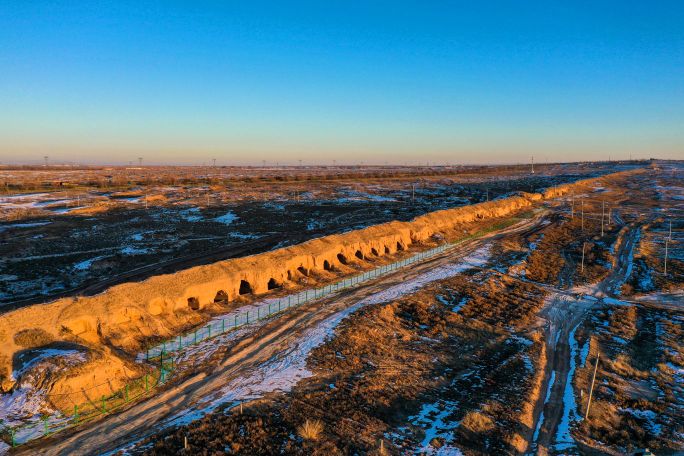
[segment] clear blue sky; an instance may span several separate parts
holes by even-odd
[[[538,161],[625,158],[630,155],[684,158],[684,1],[586,1],[392,2],[124,1],[4,1],[0,2],[0,161],[41,161],[44,154],[54,160],[125,163],[142,155],[147,163],[203,163],[217,157],[218,163],[304,162],[308,163],[461,162],[521,162],[534,155]]]

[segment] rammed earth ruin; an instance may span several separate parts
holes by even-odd
[[[582,191],[607,179],[646,171],[632,170],[580,181],[551,188],[542,193],[525,193],[498,200],[429,213],[407,222],[391,222],[341,234],[327,236],[296,245],[242,258],[221,261],[169,274],[152,277],[142,282],[119,284],[96,296],[65,298],[52,302],[19,309],[0,316],[0,375],[3,391],[11,389],[16,379],[12,379],[13,360],[18,352],[28,348],[18,342],[16,334],[34,331],[49,335],[52,341],[80,341],[92,347],[102,347],[102,356],[96,356],[103,371],[101,376],[108,378],[133,375],[119,362],[112,363],[107,359],[114,356],[111,346],[135,354],[150,338],[171,336],[192,324],[197,324],[211,317],[201,313],[213,302],[231,302],[243,295],[258,295],[283,286],[315,271],[333,271],[344,265],[368,258],[385,256],[430,239],[437,233],[451,239],[461,233],[460,229],[464,224],[508,216],[532,206],[536,202]]]

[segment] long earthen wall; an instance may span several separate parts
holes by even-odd
[[[16,310],[0,316],[0,379],[8,380],[12,367],[12,357],[23,348],[15,343],[15,335],[22,330],[39,330],[49,333],[56,341],[76,337],[86,343],[97,344],[106,339],[123,350],[135,350],[146,337],[172,334],[190,321],[188,314],[199,312],[218,297],[234,300],[242,293],[260,294],[316,270],[333,269],[341,264],[354,261],[359,257],[384,256],[428,239],[435,234],[449,232],[460,225],[509,215],[530,207],[537,201],[558,197],[573,191],[577,192],[604,179],[642,171],[634,170],[551,188],[542,194],[523,194],[493,201],[429,213],[407,222],[390,222],[342,234],[332,235],[308,241],[301,244],[238,259],[233,259],[191,268],[171,274],[155,276],[138,283],[126,283],[115,286],[96,296],[68,298]]]

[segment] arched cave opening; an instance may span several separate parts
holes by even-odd
[[[214,302],[228,302],[228,294],[223,290],[219,290],[216,294],[215,299],[214,297]]]
[[[252,291],[252,287],[250,283],[244,280],[241,280],[239,290],[239,294],[242,295],[247,294],[251,294],[253,290]]]
[[[191,297],[187,299],[189,308],[193,310],[199,310],[200,308],[200,303],[197,297]]]

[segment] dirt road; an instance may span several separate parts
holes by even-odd
[[[365,298],[384,291],[393,286],[400,286],[442,266],[457,263],[467,255],[495,239],[513,233],[522,233],[536,230],[542,220],[540,215],[506,229],[467,241],[444,253],[354,288],[345,290],[329,298],[294,309],[266,322],[249,333],[238,337],[215,354],[211,362],[203,366],[203,371],[186,376],[180,375],[165,386],[164,390],[144,401],[133,404],[129,408],[78,429],[67,431],[53,437],[34,442],[17,449],[16,454],[41,454],[52,455],[99,454],[114,450],[159,431],[161,427],[197,408],[198,403],[207,397],[220,396],[223,389],[235,379],[248,376],[264,363],[271,363],[295,349],[305,331],[329,319],[343,315]]]
[[[575,446],[570,434],[570,423],[575,417],[574,407],[575,403],[572,382],[575,366],[576,345],[574,335],[576,329],[591,309],[601,302],[601,298],[614,296],[624,282],[629,271],[634,248],[638,240],[639,226],[630,226],[622,233],[615,265],[606,278],[594,285],[579,287],[570,293],[558,291],[549,297],[541,315],[547,322],[545,330],[548,357],[542,391],[549,394],[542,395],[536,407],[535,437],[530,447],[532,451],[544,455],[554,450],[564,450]]]

